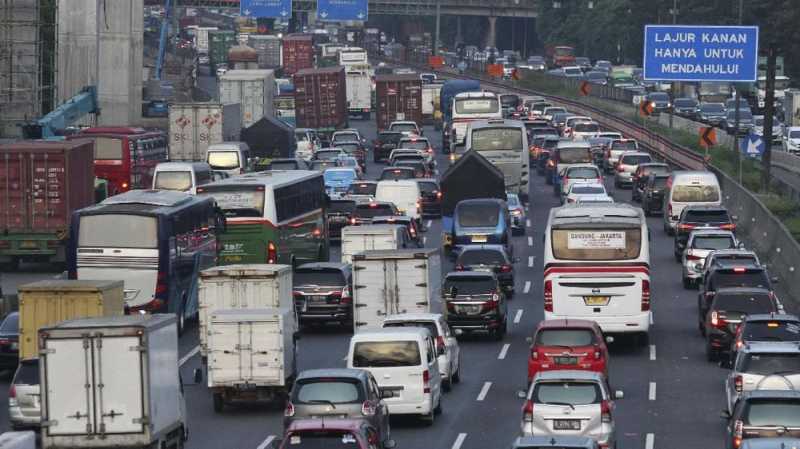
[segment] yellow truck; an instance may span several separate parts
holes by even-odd
[[[19,360],[34,358],[38,358],[38,337],[40,328],[51,326],[68,319],[123,315],[124,307],[123,281],[68,280],[45,280],[20,286],[18,290],[19,298]]]

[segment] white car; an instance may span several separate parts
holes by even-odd
[[[389,126],[388,131],[400,132],[406,136],[419,135],[424,134],[415,121],[393,121]]]
[[[581,204],[592,203],[612,203],[614,202],[613,198],[609,196],[603,184],[595,182],[581,182],[572,184],[566,195],[564,202],[566,204],[570,204],[577,203]]]
[[[442,314],[427,313],[404,313],[406,314],[390,315],[383,322],[383,328],[406,327],[423,327],[428,329],[433,335],[436,345],[439,368],[445,391],[449,391],[453,384],[460,382],[461,367],[460,349],[455,334],[451,332]]]
[[[705,259],[711,251],[736,249],[739,247],[739,243],[733,232],[727,230],[709,229],[700,229],[691,232],[687,241],[685,249],[682,256],[682,280],[684,288],[689,289],[694,288],[703,276],[703,267],[705,264]]]
[[[797,154],[800,153],[800,127],[795,126],[793,127],[786,127],[784,136],[783,141],[783,147],[785,151]]]
[[[576,164],[566,167],[561,175],[561,181],[560,198],[563,202],[573,184],[581,182],[594,182],[602,184],[603,180],[603,176],[600,170],[593,164]]]

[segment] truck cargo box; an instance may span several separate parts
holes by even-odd
[[[313,41],[313,36],[309,34],[302,34],[296,33],[284,37],[283,42],[283,67],[284,75],[293,75],[299,71],[305,69],[311,69],[314,65],[314,55],[315,53]]]
[[[376,87],[376,118],[378,131],[387,129],[392,121],[401,120],[413,121],[422,127],[422,83],[417,75],[407,74],[409,75],[379,75],[375,77]]]
[[[228,141],[238,141],[240,137],[242,116],[240,104],[205,103],[175,103],[169,105],[169,157],[171,161],[205,161],[208,146]]]
[[[295,89],[295,115],[297,126],[302,128],[323,129],[340,129],[347,126],[348,120],[345,71],[342,67],[332,67],[319,69],[303,69],[293,75],[293,82]]]
[[[345,263],[351,263],[353,255],[364,251],[401,249],[405,243],[403,238],[404,232],[404,226],[387,224],[377,224],[375,225],[347,226],[341,229],[341,261]]]
[[[258,57],[258,64],[260,69],[279,69],[282,65],[282,41],[280,37],[269,35],[259,35],[251,34],[248,38],[248,45],[256,50]]]
[[[263,117],[274,115],[274,106],[273,101],[275,78],[273,70],[229,70],[219,78],[219,97],[221,102],[227,104],[240,103],[241,122],[240,127],[245,128],[252,125]]]

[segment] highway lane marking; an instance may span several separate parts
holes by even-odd
[[[426,224],[426,228],[430,228],[432,224],[432,220],[428,220]]]
[[[488,393],[489,390],[492,385],[492,382],[485,382],[479,394],[476,399],[478,401],[483,401]]]
[[[498,359],[501,360],[505,359],[505,358],[510,347],[510,344],[506,343],[507,344],[504,344],[498,356]]]
[[[459,433],[456,439],[451,448],[452,449],[460,449],[463,443],[467,436],[467,434],[465,433]]]
[[[526,219],[526,227],[531,227],[531,223],[530,219]]]
[[[273,435],[269,435],[258,447],[257,445],[257,449],[265,449],[276,437]]]
[[[533,246],[533,238],[532,236],[528,236],[527,240],[528,242],[528,246]]]
[[[655,401],[656,399],[656,383],[654,382],[650,382],[649,385],[649,392],[648,397],[650,401]]]
[[[524,285],[523,293],[525,294],[529,293],[531,285],[531,283],[530,281],[526,281]]]
[[[528,259],[528,265],[529,267],[533,267],[534,261],[534,256],[529,256]]]
[[[519,324],[521,320],[521,318],[523,314],[523,309],[518,309],[514,318],[513,323],[515,324]]]
[[[191,350],[179,360],[179,366],[183,366],[186,362],[194,356],[199,353],[200,349],[200,346],[198,345]]]
[[[427,242],[427,236],[423,236],[423,244],[424,246]]]
[[[656,346],[654,345],[650,345],[650,360],[652,361],[656,360]]]
[[[654,447],[654,434],[652,433],[648,433],[647,435],[646,433],[645,449],[653,449]]]

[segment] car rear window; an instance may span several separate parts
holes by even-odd
[[[800,426],[800,401],[794,400],[768,399],[751,399],[748,403],[746,411],[744,412],[743,419],[747,425],[754,426],[773,426],[796,427]]]
[[[414,140],[416,141],[408,140],[401,140],[398,146],[400,148],[409,149],[424,150],[428,148],[428,142],[424,140]]]
[[[22,360],[20,363],[13,379],[13,384],[18,385],[36,385],[40,384],[40,373],[38,360]]]
[[[395,169],[391,169],[385,170],[381,173],[380,180],[396,180],[413,179],[414,175],[414,170],[405,170],[399,168]]]
[[[462,204],[457,205],[456,213],[458,216],[458,222],[460,226],[467,227],[496,227],[499,221],[500,205],[491,203],[479,204]]]
[[[325,403],[330,402],[336,404],[355,403],[364,401],[364,396],[360,382],[354,379],[330,378],[321,378],[319,379],[312,379],[302,380],[297,383],[293,390],[292,402],[311,404],[320,402]]]
[[[284,444],[283,448],[300,449],[332,449],[336,448],[351,449],[356,449],[360,447],[355,436],[352,433],[338,430],[321,430],[317,431],[311,431],[293,432]]]
[[[361,195],[375,195],[377,187],[377,184],[373,183],[360,183],[356,182],[351,184],[348,189],[348,193],[352,194]]]
[[[761,375],[769,375],[779,373],[796,373],[800,372],[800,354],[796,353],[748,353],[742,359],[740,365],[736,367],[736,371],[751,373]]]
[[[695,249],[714,250],[732,249],[735,248],[734,239],[730,236],[721,235],[717,236],[697,236],[694,238],[692,247]]]
[[[449,277],[445,280],[442,291],[446,296],[451,297],[455,294],[456,296],[463,295],[483,295],[493,293],[496,288],[496,283],[495,279],[489,276],[464,276],[462,277]]]
[[[572,167],[567,170],[566,176],[570,178],[579,178],[584,179],[599,178],[600,176],[597,169],[590,167]]]
[[[673,187],[672,197],[672,201],[679,202],[712,202],[719,201],[720,197],[719,188],[715,185],[678,185]]]
[[[602,401],[602,393],[599,386],[593,382],[565,381],[561,382],[541,382],[536,385],[533,392],[533,397],[534,403],[541,404],[555,404],[586,405],[598,403]]]
[[[588,163],[592,161],[591,148],[562,148],[557,150],[559,163],[569,164]]]
[[[346,285],[346,280],[344,274],[339,270],[328,268],[313,269],[299,267],[301,268],[296,269],[293,276],[293,284],[296,286],[307,286],[311,285],[322,286],[342,286]]]
[[[620,163],[624,165],[638,165],[642,163],[647,163],[652,161],[651,157],[647,155],[623,155],[620,159]]]
[[[463,252],[458,258],[456,264],[465,265],[465,266],[482,264],[487,265],[501,265],[506,263],[506,260],[504,256],[500,251],[487,249],[480,249],[478,250],[468,250]]]
[[[421,359],[419,345],[416,341],[381,341],[377,342],[356,342],[353,351],[353,367],[390,367],[417,366],[421,364]]]
[[[653,184],[653,188],[658,189],[662,189],[666,187],[667,186],[668,178],[666,177],[657,177],[656,179],[655,177]]]
[[[356,207],[355,214],[357,217],[364,218],[372,218],[378,216],[395,215],[395,211],[393,209],[391,205],[385,204],[379,204],[375,205],[369,204],[367,205],[359,205]]]
[[[333,142],[345,142],[358,140],[358,136],[356,133],[352,133],[346,132],[348,133],[338,133],[333,136]]]
[[[633,151],[637,150],[637,145],[635,141],[616,141],[612,143],[611,150],[616,150]]]
[[[642,243],[641,229],[617,229],[609,230],[589,229],[585,230],[573,229],[552,229],[552,251],[556,259],[575,260],[627,260],[639,257]]]
[[[346,153],[351,154],[355,152],[356,151],[360,150],[360,145],[356,143],[336,143],[336,148],[346,152]]]
[[[401,132],[417,132],[417,127],[413,124],[394,124],[390,125],[390,130]]]
[[[438,184],[435,182],[430,181],[427,181],[423,182],[418,182],[419,187],[422,194],[428,194],[438,192],[439,188]]]
[[[775,308],[768,294],[723,292],[716,295],[712,309],[747,315],[773,312]]]
[[[712,276],[710,282],[711,289],[717,289],[727,287],[754,287],[769,288],[770,284],[764,271],[738,272],[731,272],[727,271],[718,271],[712,272]]]
[[[730,216],[726,210],[688,210],[685,214],[683,221],[693,223],[717,223],[721,222],[726,223],[730,222]]]
[[[356,206],[356,202],[349,200],[332,200],[327,209],[327,213],[339,214],[352,213]]]
[[[578,123],[573,128],[575,132],[599,132],[599,125],[595,123]]]
[[[403,136],[403,134],[399,132],[395,132],[385,133],[379,133],[378,139],[381,144],[385,145],[389,144],[396,145]]]
[[[644,176],[648,176],[652,173],[660,174],[669,173],[669,167],[665,166],[661,166],[655,165],[657,166],[650,166],[642,167],[642,175]]]
[[[742,330],[742,336],[744,340],[751,341],[800,341],[800,322],[775,320],[776,321],[747,321]]]
[[[542,329],[537,335],[536,344],[544,346],[567,346],[571,347],[580,346],[588,346],[595,343],[595,333],[588,329]]]
[[[383,327],[419,327],[423,328],[428,329],[433,337],[438,337],[439,335],[438,329],[436,323],[431,321],[397,321],[393,322],[385,322]]]
[[[578,194],[586,194],[597,195],[606,193],[605,189],[601,186],[593,185],[578,185],[580,184],[572,186],[571,193]]]
[[[0,325],[0,333],[9,334],[18,333],[19,329],[19,313],[10,313],[2,322]]]

